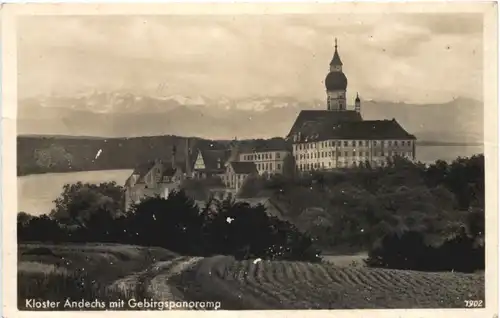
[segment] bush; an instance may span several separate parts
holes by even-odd
[[[175,252],[190,255],[212,255],[216,254],[233,255],[241,259],[251,258],[318,261],[319,252],[313,249],[311,239],[289,223],[275,218],[269,217],[264,206],[251,206],[247,203],[235,202],[231,197],[221,200],[212,198],[205,208],[201,211],[191,198],[181,191],[171,193],[167,199],[157,197],[147,198],[132,206],[128,213],[120,217],[115,217],[106,210],[91,214],[80,226],[72,226],[60,225],[58,220],[48,216],[34,217],[27,222],[18,222],[18,241],[89,242],[110,242],[139,245],[164,247]]]
[[[431,271],[449,271],[472,272],[479,270],[484,270],[485,260],[485,253],[484,246],[478,246],[474,244],[475,239],[467,234],[463,227],[462,230],[454,237],[447,240],[437,247],[427,244],[423,234],[418,232],[406,232],[401,235],[397,234],[388,235],[383,238],[380,245],[376,246],[370,250],[368,259],[364,262],[371,267],[379,267],[395,269]]]

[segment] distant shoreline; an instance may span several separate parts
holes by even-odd
[[[95,172],[99,171],[120,170],[133,170],[135,167],[120,167],[110,169],[109,167],[97,168],[89,169],[88,167],[79,169],[74,167],[71,169],[59,171],[40,171],[24,173],[17,173],[17,177],[21,177],[33,175],[52,174],[76,173],[81,172]],[[469,143],[447,142],[423,141],[417,143],[418,146],[435,147],[453,147],[482,146],[482,143]]]

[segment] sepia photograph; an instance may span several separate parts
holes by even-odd
[[[285,4],[242,6],[228,4],[182,11],[165,5],[142,11],[139,4],[115,11],[89,5],[80,11],[67,6],[28,6],[10,14],[2,26],[5,70],[3,122],[14,120],[2,150],[4,178],[3,186],[5,234],[12,238],[10,254],[16,267],[3,273],[16,279],[10,290],[18,311],[91,311],[425,309],[497,310],[497,288],[497,131],[497,103],[496,53],[499,39],[486,32],[487,12],[496,24],[496,4],[487,2],[475,5],[411,4],[308,4],[304,10]]]

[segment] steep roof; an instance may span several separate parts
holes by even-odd
[[[170,162],[166,162],[162,161],[160,164],[162,165],[162,171],[163,169],[162,177],[166,176],[170,177],[174,176],[177,171],[179,170],[184,173],[186,170],[185,163],[184,161],[180,161],[175,164],[175,169],[172,168],[172,163]],[[144,178],[148,172],[150,172],[152,168],[156,166],[157,163],[151,163],[146,164],[142,165],[148,169],[143,169],[141,170],[138,178],[137,183],[145,183]]]
[[[139,177],[141,177],[148,173],[156,163],[152,161],[150,162],[144,163],[137,165],[134,169],[132,173],[132,175],[139,175]]]
[[[221,150],[203,149],[199,149],[200,152],[204,162],[205,168],[204,170],[213,171],[219,171],[219,170],[223,171],[224,169],[224,165],[228,158],[230,153],[228,150]],[[219,161],[221,163],[221,167],[220,169],[218,165]]]
[[[185,166],[184,166],[180,163],[176,164],[176,168],[174,169],[170,163],[163,163],[163,169],[162,178],[165,177],[172,177],[179,171],[183,173],[186,171]]]
[[[306,125],[319,125],[328,124],[333,125],[342,122],[359,122],[363,120],[360,113],[351,110],[343,111],[316,110],[302,110],[299,114],[288,135],[289,137],[302,129]]]
[[[330,65],[338,65],[342,66],[343,64],[339,56],[337,48],[337,41],[335,41],[335,51],[332,59],[330,63]]]
[[[255,163],[251,162],[230,162],[230,164],[232,168],[236,174],[247,174],[258,173]]]
[[[392,120],[376,120],[353,122],[346,122],[334,124],[324,124],[311,127],[306,127],[300,131],[300,139],[296,142],[302,142],[318,140],[319,141],[332,139],[375,140],[412,139],[416,139],[416,137],[408,132],[394,119]]]

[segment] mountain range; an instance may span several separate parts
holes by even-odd
[[[53,96],[32,98],[20,100],[18,104],[18,135],[53,135],[103,137],[129,137],[163,135],[194,136],[209,139],[245,139],[283,137],[287,134],[299,112],[305,109],[324,109],[326,102],[319,100],[311,100],[305,101],[290,97],[257,97],[233,100],[226,98],[208,98],[201,96],[190,97],[182,96],[153,97],[124,92],[100,92],[94,91],[76,96]],[[446,103],[421,105],[398,102],[362,100],[361,112],[364,119],[397,119],[404,128],[421,140],[436,142],[481,143],[483,139],[483,102],[465,98],[457,98]]]

